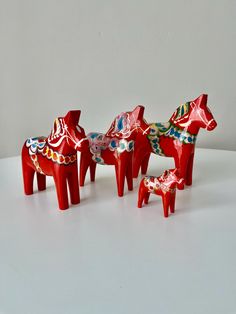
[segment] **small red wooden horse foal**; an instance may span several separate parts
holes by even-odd
[[[83,151],[88,149],[88,140],[86,139],[84,129],[79,126],[78,124],[81,111],[79,109],[74,111],[69,111],[64,118],[61,117],[56,119],[54,123],[54,127],[49,137],[37,137],[27,139],[22,149],[22,165],[24,185],[24,190],[26,195],[33,194],[33,180],[35,172],[37,173],[38,190],[41,191],[46,189],[46,176],[53,176],[55,182],[59,206],[59,208],[63,210],[69,207],[68,203],[67,182],[69,186],[71,201],[72,204],[78,204],[80,201],[78,179],[77,151]]]
[[[177,169],[171,169],[165,171],[162,175],[158,177],[150,176],[146,176],[141,180],[139,188],[138,199],[138,207],[141,208],[143,203],[148,204],[149,197],[151,193],[158,195],[162,197],[164,213],[164,217],[168,217],[168,211],[170,207],[170,213],[174,213],[175,209],[176,186],[178,184],[183,184],[183,179],[180,179],[177,175]]]
[[[162,156],[173,157],[175,161],[175,167],[178,169],[180,177],[184,179],[186,185],[192,185],[192,180],[193,164],[195,149],[195,144],[200,127],[210,131],[214,130],[217,124],[210,110],[207,106],[207,95],[203,94],[196,99],[179,106],[173,114],[168,122],[164,123],[153,123],[149,124],[149,132],[145,134],[138,133],[136,140],[138,144],[134,148],[133,171],[133,176],[136,178],[141,167],[142,174],[146,174],[150,155],[152,153]],[[180,188],[184,188],[183,184]]]

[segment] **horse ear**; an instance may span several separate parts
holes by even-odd
[[[132,114],[135,119],[136,120],[143,119],[143,118],[145,107],[141,105],[138,105],[132,112]]]
[[[60,134],[61,130],[61,124],[59,120],[61,118],[56,118],[58,119],[55,119],[53,128],[51,132],[52,135],[56,135]]]
[[[199,104],[200,105],[207,105],[208,94],[207,96],[207,94],[203,94],[199,96],[194,102]]]
[[[78,124],[81,112],[80,110],[71,110],[71,112],[70,110],[64,118],[65,122],[67,123],[71,123],[75,125],[77,125]]]

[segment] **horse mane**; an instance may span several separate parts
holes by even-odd
[[[170,121],[171,120],[176,122],[180,122],[178,121],[183,119],[182,118],[186,116],[189,112],[191,107],[190,104],[190,102],[186,102],[186,103],[180,105],[176,110],[171,117]]]
[[[61,131],[62,128],[61,123],[59,119],[60,118],[56,118],[54,121],[53,130],[52,128],[51,135],[54,136],[59,135]]]
[[[137,122],[143,120],[143,116],[145,107],[141,105],[137,105],[133,111],[123,112],[121,114],[117,115],[106,134],[106,136],[115,136],[121,138],[129,138],[134,130],[140,125],[140,122]]]
[[[126,138],[126,133],[129,132],[130,132],[131,128],[129,113],[130,112],[122,112],[122,113],[115,117],[109,129],[106,134],[109,136],[112,135],[112,136],[121,135],[121,134],[125,136]]]
[[[50,137],[59,137],[61,132],[63,128],[62,122],[63,118],[59,117],[54,120],[54,124],[50,134]]]
[[[60,117],[59,117],[54,120],[54,124],[50,134],[48,137],[48,140],[49,144],[54,145],[56,145],[60,139],[64,134],[65,133],[64,126],[64,118]]]

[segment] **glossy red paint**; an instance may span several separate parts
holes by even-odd
[[[158,195],[162,197],[164,214],[164,217],[168,217],[169,213],[169,208],[171,213],[175,213],[176,185],[183,185],[183,179],[178,177],[178,169],[172,169],[166,170],[160,177],[147,176],[142,179],[140,183],[138,197],[138,207],[141,208],[143,203],[148,204],[150,193]]]
[[[41,191],[46,189],[46,176],[53,176],[57,193],[59,208],[63,210],[67,209],[69,206],[68,202],[67,183],[69,187],[71,202],[73,204],[78,204],[80,200],[78,178],[77,151],[81,152],[88,149],[88,140],[86,139],[84,129],[79,126],[80,110],[73,111],[69,111],[65,117],[60,117],[55,120],[53,129],[48,137],[37,137],[27,139],[22,148],[22,164],[24,187],[25,194],[29,195],[33,194],[33,184],[34,174],[37,173],[38,190]]]
[[[80,165],[80,185],[83,186],[88,168],[90,168],[90,177],[91,181],[95,181],[95,172],[97,163],[105,165],[114,165],[115,167],[117,185],[118,195],[123,197],[125,177],[127,181],[128,191],[133,189],[132,161],[134,144],[138,133],[142,133],[143,134],[148,127],[147,123],[143,120],[144,108],[143,106],[137,106],[133,111],[122,113],[116,117],[107,133],[105,134],[92,132],[88,134],[87,137],[89,141],[89,149],[85,152],[81,152]]]
[[[133,176],[136,178],[141,167],[142,174],[146,174],[150,155],[152,153],[168,157],[173,157],[175,161],[175,166],[178,170],[180,177],[184,179],[186,185],[192,185],[192,176],[195,147],[196,138],[200,128],[203,128],[209,131],[213,131],[217,124],[210,110],[207,105],[207,95],[203,94],[196,99],[178,107],[167,123],[153,123],[149,124],[149,130],[147,136],[140,133],[137,135],[136,142],[139,144],[135,146],[133,164]],[[182,185],[177,188],[183,189],[185,185]]]

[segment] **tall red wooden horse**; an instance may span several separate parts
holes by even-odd
[[[149,176],[145,176],[140,183],[138,197],[138,207],[141,208],[143,203],[148,204],[150,193],[162,196],[164,215],[164,217],[168,217],[169,213],[169,208],[171,213],[175,213],[176,185],[183,185],[183,179],[178,177],[178,169],[171,169],[169,170],[165,170],[163,174],[159,177]]]
[[[203,128],[209,131],[214,130],[217,124],[210,110],[207,105],[207,95],[203,94],[196,99],[179,106],[167,123],[153,123],[149,124],[149,128],[148,135],[138,134],[136,140],[138,144],[135,146],[133,164],[133,176],[136,178],[141,167],[142,174],[146,174],[150,155],[152,153],[162,156],[173,157],[175,161],[175,166],[178,170],[180,177],[184,179],[186,185],[192,185],[192,173],[196,139],[200,128]],[[181,189],[184,188],[184,184],[177,187]]]
[[[80,165],[80,185],[83,186],[88,168],[90,168],[90,175],[91,181],[95,181],[96,164],[109,165],[115,165],[118,195],[123,197],[125,176],[127,180],[128,190],[132,190],[133,188],[132,161],[134,145],[136,137],[138,133],[144,133],[149,126],[143,119],[144,110],[144,106],[138,106],[131,112],[124,112],[117,116],[106,134],[100,133],[89,133],[87,137],[89,141],[89,149],[85,152],[81,152]]]
[[[22,149],[22,165],[24,185],[24,190],[26,195],[33,194],[33,182],[35,171],[37,175],[38,191],[46,190],[46,176],[53,176],[55,182],[59,206],[59,208],[63,210],[69,207],[68,202],[67,183],[68,183],[70,192],[71,204],[78,204],[80,201],[78,178],[77,151],[83,151],[88,149],[88,140],[86,139],[84,129],[79,126],[78,124],[81,111],[79,110],[69,111],[65,117],[60,117],[55,120],[53,129],[48,137],[36,137],[27,139]]]

